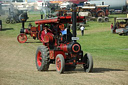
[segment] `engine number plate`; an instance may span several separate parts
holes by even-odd
[[[79,37],[72,37],[72,40],[79,40]]]

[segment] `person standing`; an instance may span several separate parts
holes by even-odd
[[[111,23],[111,30],[112,34],[114,29],[113,28],[113,23]]]
[[[0,20],[0,32],[2,29],[2,20]],[[0,14],[0,16],[1,16],[1,15]]]
[[[82,24],[80,28],[82,36],[84,35],[84,30],[85,28]]]

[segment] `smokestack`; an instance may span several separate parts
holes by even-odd
[[[73,37],[76,37],[76,4],[73,4],[72,7],[72,27],[73,33]]]
[[[104,2],[102,2],[102,5],[104,5]]]

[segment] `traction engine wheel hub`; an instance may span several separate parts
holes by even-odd
[[[39,67],[41,66],[42,62],[41,52],[39,51],[37,55],[37,63]]]
[[[61,67],[61,62],[60,58],[57,58],[56,62],[57,66],[56,66],[58,71],[60,71]]]

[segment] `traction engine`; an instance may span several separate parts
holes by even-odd
[[[30,22],[29,25],[29,27],[28,28],[24,28],[25,20],[22,16],[21,22],[22,20],[22,27],[20,31],[20,33],[17,37],[18,42],[21,43],[25,43],[26,42],[28,38],[27,39],[27,35],[31,35],[29,36],[33,37],[34,41],[36,39],[39,39],[41,42],[41,37],[40,37],[42,29],[41,30],[41,25],[39,25],[36,27],[32,26]]]
[[[82,22],[86,19],[82,16],[76,16],[76,8],[75,3],[72,7],[72,16],[61,16],[54,18],[50,18],[42,20],[35,21],[36,24],[41,25],[43,26],[41,27],[45,27],[46,24],[50,26],[49,28],[47,25],[48,29],[46,33],[44,28],[41,35],[43,45],[39,46],[37,49],[35,58],[36,66],[38,71],[47,71],[49,67],[50,64],[55,64],[56,68],[56,71],[59,73],[63,73],[65,71],[75,70],[77,64],[82,64],[85,72],[91,72],[93,68],[93,60],[90,54],[86,53],[87,54],[83,55],[83,51],[81,49],[81,45],[77,42],[78,38],[77,36],[76,38],[76,22]],[[67,33],[65,34],[62,33],[63,27],[66,27],[62,24],[73,24],[72,27],[72,31],[73,33],[70,32],[70,27],[67,27],[66,30]]]

